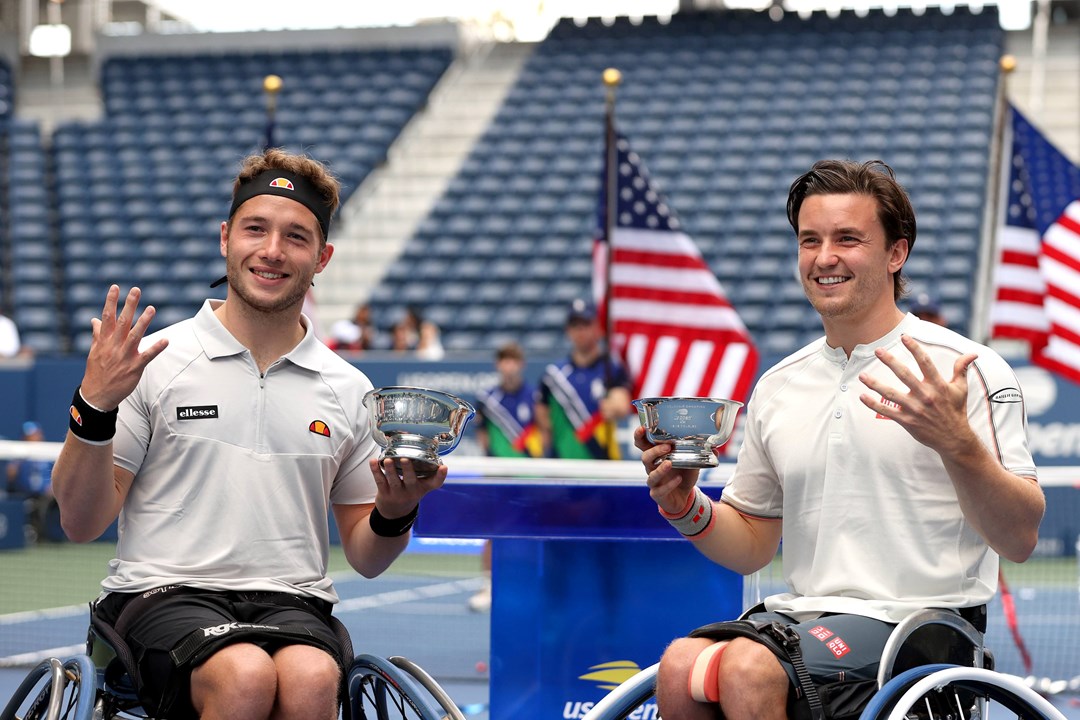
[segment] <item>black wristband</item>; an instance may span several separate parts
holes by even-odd
[[[375,534],[384,537],[399,537],[409,532],[418,515],[418,505],[403,517],[390,519],[386,518],[379,512],[377,507],[373,508],[369,516],[370,527]]]
[[[69,429],[78,438],[89,443],[102,444],[111,441],[115,434],[118,408],[111,411],[102,411],[90,405],[81,395],[81,386],[75,390],[69,412]]]

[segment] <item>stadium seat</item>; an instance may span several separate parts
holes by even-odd
[[[620,125],[727,291],[755,337],[767,351],[790,352],[821,328],[793,279],[795,245],[783,211],[788,183],[820,156],[881,157],[892,163],[915,199],[924,233],[908,273],[932,276],[948,266],[950,282],[965,283],[969,304],[972,278],[961,279],[951,268],[975,259],[983,197],[987,146],[996,71],[1003,36],[995,21],[960,9],[947,16],[933,9],[897,20],[879,11],[833,18],[817,13],[809,22],[788,13],[778,22],[751,10],[677,14],[666,25],[648,17],[641,24],[561,21],[539,45],[489,127],[449,185],[447,194],[410,242],[410,256],[441,255],[444,241],[431,238],[484,236],[494,242],[465,246],[456,269],[481,283],[489,277],[498,285],[475,293],[477,301],[501,295],[512,260],[519,275],[503,296],[498,315],[510,318],[533,311],[523,343],[530,350],[561,348],[564,315],[559,303],[590,292],[590,246],[596,219],[602,151],[603,88],[597,82],[604,67],[618,66],[624,75],[617,106]],[[463,348],[460,329],[473,341],[491,341],[455,316],[442,326],[444,343]],[[468,275],[468,262],[486,269],[483,276]],[[910,99],[902,108],[893,99],[902,94]]]

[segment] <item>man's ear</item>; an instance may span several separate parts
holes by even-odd
[[[906,262],[909,254],[910,246],[907,238],[900,238],[893,243],[889,262],[889,272],[893,273],[900,270]]]

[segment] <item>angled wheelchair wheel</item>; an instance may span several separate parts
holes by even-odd
[[[420,686],[428,693],[440,711],[440,717],[450,720],[465,720],[464,715],[453,700],[431,675],[410,660],[400,656],[390,656],[389,660],[392,664],[406,672],[415,679]]]
[[[653,699],[655,692],[656,675],[659,667],[658,663],[640,671],[614,689],[589,710],[582,720],[626,720],[631,717],[641,720],[654,720],[659,718]]]
[[[945,720],[955,718],[985,719],[1014,718],[1018,720],[1065,720],[1064,716],[1045,699],[1026,686],[1019,678],[979,668],[944,665],[928,665],[915,668],[898,675],[881,688],[864,710],[859,720]]]
[[[348,714],[343,714],[344,720],[442,720],[453,717],[440,706],[432,702],[423,687],[411,674],[385,659],[370,655],[358,655],[350,669],[347,680],[348,698],[345,710]]]
[[[96,697],[96,671],[88,656],[80,655],[64,660],[51,658],[40,663],[28,674],[0,714],[0,720],[93,720]]]

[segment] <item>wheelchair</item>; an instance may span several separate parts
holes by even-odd
[[[983,646],[983,633],[968,620],[951,611],[927,609],[916,612],[895,627],[884,648],[877,679],[878,690],[860,715],[860,720],[980,720],[1011,717],[1026,720],[1065,720],[1064,716],[1045,699],[1026,686],[1019,678],[994,672],[992,655]],[[654,699],[656,675],[659,667],[658,662],[640,671],[614,689],[587,712],[582,720],[659,720]],[[743,613],[742,619],[759,608]]]
[[[129,720],[149,718],[136,695],[132,681],[133,658],[128,648],[111,627],[92,615],[85,653],[66,658],[50,658],[42,661],[27,675],[0,714],[0,720]],[[344,655],[354,658],[345,675],[341,707],[341,720],[465,720],[464,715],[443,688],[422,668],[405,658],[397,656],[387,658],[364,654],[354,655],[349,635],[337,618],[332,618]]]

